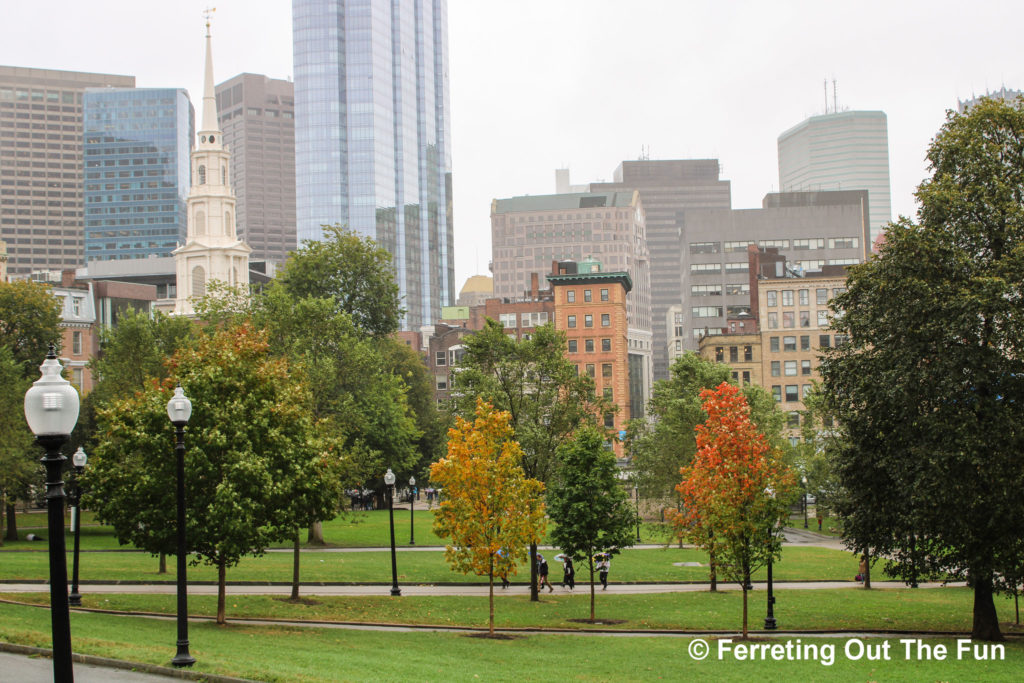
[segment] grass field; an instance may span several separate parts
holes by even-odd
[[[708,581],[707,555],[701,551],[692,549],[660,548],[656,549],[625,549],[612,561],[611,582]],[[305,582],[390,582],[390,553],[382,551],[348,552],[308,551],[300,554],[301,580]],[[782,559],[774,565],[774,578],[779,581],[816,580],[841,580],[852,581],[857,569],[856,561],[849,552],[817,547],[785,546]],[[168,560],[169,574],[158,574],[158,559],[142,552],[80,552],[80,580],[84,582],[143,581],[174,581],[174,558]],[[400,583],[479,582],[486,579],[452,572],[444,561],[442,551],[399,552],[397,561]],[[291,582],[293,553],[273,552],[258,558],[246,558],[227,572],[227,581]],[[38,552],[0,552],[0,580],[40,580],[49,576],[47,544],[36,544],[42,546]],[[202,565],[188,569],[189,581],[216,581],[216,570],[210,567]],[[549,558],[552,578],[559,581],[561,573],[558,563]],[[577,576],[582,579],[587,570],[583,565],[577,567]],[[512,580],[529,581],[527,571]],[[675,566],[686,562],[698,562],[700,566]],[[764,570],[755,574],[755,580],[764,580]]]
[[[197,660],[194,671],[276,682],[449,680],[456,681],[523,681],[546,680],[606,681],[695,680],[749,681],[754,679],[831,681],[872,680],[901,681],[941,680],[1002,681],[1018,679],[1024,663],[1024,643],[1007,642],[1003,660],[981,662],[972,660],[921,661],[904,658],[904,647],[896,639],[865,641],[876,648],[889,641],[892,661],[852,661],[843,654],[848,639],[799,638],[799,645],[832,646],[838,651],[831,666],[818,660],[782,661],[737,661],[733,656],[720,661],[715,655],[697,662],[688,654],[691,638],[622,637],[534,634],[502,641],[469,637],[460,634],[357,631],[320,628],[230,625],[221,628],[211,623],[190,624],[190,651]],[[97,614],[71,613],[72,644],[75,652],[166,666],[175,651],[175,622]],[[0,640],[49,648],[50,627],[48,610],[0,604]],[[928,639],[927,644],[956,648],[951,639]],[[713,649],[717,640],[708,639]]]

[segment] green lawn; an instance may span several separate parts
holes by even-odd
[[[834,646],[838,653],[830,667],[818,661],[719,661],[715,656],[696,662],[688,654],[689,638],[580,636],[544,634],[499,641],[469,637],[460,634],[383,632],[234,625],[219,627],[211,623],[190,624],[190,651],[197,658],[196,671],[272,682],[452,680],[522,681],[567,679],[580,681],[719,680],[892,680],[897,681],[948,680],[1001,681],[1018,679],[1024,663],[1024,642],[1007,642],[1003,662],[905,660],[902,645],[891,638],[892,662],[851,661],[842,655],[846,639],[799,638],[802,645]],[[87,613],[71,613],[73,651],[138,662],[166,665],[175,652],[175,622]],[[50,646],[50,626],[48,610],[0,604],[0,640],[42,647]],[[956,650],[950,639],[928,639],[928,645],[943,644]]]
[[[657,549],[626,549],[613,560],[610,581],[617,582],[707,581],[708,577],[707,556],[701,551],[692,549],[661,548]],[[309,551],[300,554],[301,580],[305,582],[359,582],[390,583],[390,553],[384,551],[342,552]],[[783,551],[782,560],[774,565],[774,578],[779,581],[816,580],[853,580],[858,565],[849,552],[817,547],[787,546]],[[80,580],[84,582],[139,581],[174,581],[174,558],[168,560],[169,574],[158,574],[158,559],[142,552],[80,552]],[[481,582],[482,578],[453,573],[444,561],[442,551],[399,552],[397,561],[400,583]],[[258,558],[247,558],[227,572],[227,581],[258,581],[291,582],[293,554],[285,552],[273,552]],[[0,552],[0,580],[40,580],[49,576],[48,557],[44,543],[38,552]],[[188,576],[191,581],[216,581],[216,573],[213,568],[202,565],[188,568]],[[551,559],[552,577],[557,581],[561,576],[560,566]],[[697,562],[702,566],[681,568],[674,563]],[[582,580],[588,570],[582,565],[577,567],[577,576]],[[529,579],[525,572],[512,580],[523,582]],[[755,573],[755,580],[763,580],[765,572]]]

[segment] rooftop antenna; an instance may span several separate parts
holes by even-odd
[[[207,31],[207,37],[210,33],[210,21],[212,14],[216,11],[216,7],[208,7],[203,11],[203,14]]]
[[[837,80],[833,77],[833,113],[838,113],[837,86]]]
[[[828,98],[827,89],[828,83],[827,79],[823,79],[824,92],[824,96],[825,114],[829,114],[828,103]]]

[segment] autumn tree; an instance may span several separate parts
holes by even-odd
[[[527,476],[548,484],[557,470],[557,449],[583,424],[596,424],[597,417],[610,409],[603,397],[596,397],[593,380],[581,372],[566,358],[567,343],[564,333],[555,330],[552,324],[537,327],[530,339],[515,340],[506,335],[500,323],[487,318],[484,329],[463,339],[465,353],[452,376],[453,412],[468,420],[474,414],[476,399],[480,397],[509,414],[514,437],[523,450],[523,468]],[[535,563],[531,563],[531,600],[538,599]],[[530,549],[532,558],[537,550],[534,544]]]
[[[186,536],[193,563],[203,562],[218,568],[218,623],[224,623],[226,571],[246,555],[261,555],[270,543],[290,536],[299,522],[296,499],[319,505],[321,517],[333,515],[333,501],[319,498],[315,487],[324,486],[322,461],[332,456],[318,439],[308,409],[310,401],[308,385],[293,376],[286,360],[271,355],[265,334],[246,326],[204,336],[195,348],[181,349],[170,362],[168,380],[149,383],[145,389],[98,411],[100,433],[86,476],[98,518],[113,526],[120,543],[131,543],[154,554],[176,552],[175,488],[166,484],[174,480],[173,433],[165,408],[175,380],[180,381],[194,408],[186,433]]]
[[[638,522],[635,510],[621,481],[614,453],[605,447],[605,435],[594,426],[587,426],[580,429],[569,442],[562,444],[558,450],[560,464],[559,477],[548,493],[548,507],[551,517],[558,521],[551,534],[551,542],[577,562],[585,561],[590,574],[590,621],[595,620],[594,555],[599,552],[618,553],[622,547],[632,546],[635,540],[634,531]]]
[[[785,518],[795,482],[794,477],[752,422],[746,399],[735,386],[723,383],[713,390],[706,389],[701,392],[702,406],[708,418],[695,428],[697,450],[692,465],[682,469],[683,481],[677,486],[684,506],[676,521],[694,530],[690,538],[694,545],[715,554],[719,569],[728,579],[739,582],[743,591],[743,638],[748,636],[747,592],[752,573],[780,553],[782,543],[775,529]]]
[[[527,477],[522,468],[522,451],[514,440],[509,412],[496,410],[492,405],[478,398],[475,418],[472,422],[457,417],[456,426],[449,431],[447,456],[431,466],[431,481],[444,489],[444,498],[435,514],[434,532],[447,540],[445,558],[454,570],[489,577],[489,634],[494,635],[494,577],[515,574],[520,563],[528,560],[524,551],[527,544],[534,544],[543,536],[545,528],[544,506],[540,498],[544,486],[540,481]]]
[[[1013,588],[1007,577],[1017,576],[1024,533],[1024,473],[1020,455],[1024,446],[1024,178],[1024,100],[1011,103],[986,99],[963,113],[950,112],[926,154],[932,176],[919,185],[917,222],[904,218],[889,226],[878,257],[850,269],[847,291],[832,301],[838,315],[832,327],[850,341],[829,353],[821,365],[824,395],[845,430],[847,442],[834,459],[842,495],[837,509],[844,520],[844,540],[855,549],[866,547],[887,560],[887,571],[908,581],[932,572],[966,580],[974,592],[972,638],[987,640],[1002,639],[993,593]]]

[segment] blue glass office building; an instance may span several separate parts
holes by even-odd
[[[83,98],[85,189],[85,261],[144,258],[151,256],[169,257],[174,249],[186,240],[186,203],[190,181],[189,164],[194,135],[194,110],[184,89],[149,89],[110,88],[87,90]]]
[[[440,308],[454,302],[454,276],[446,0],[293,0],[297,240],[322,238],[321,224],[342,223],[375,240],[393,254],[399,288],[407,311],[402,327],[414,330],[440,318]]]

